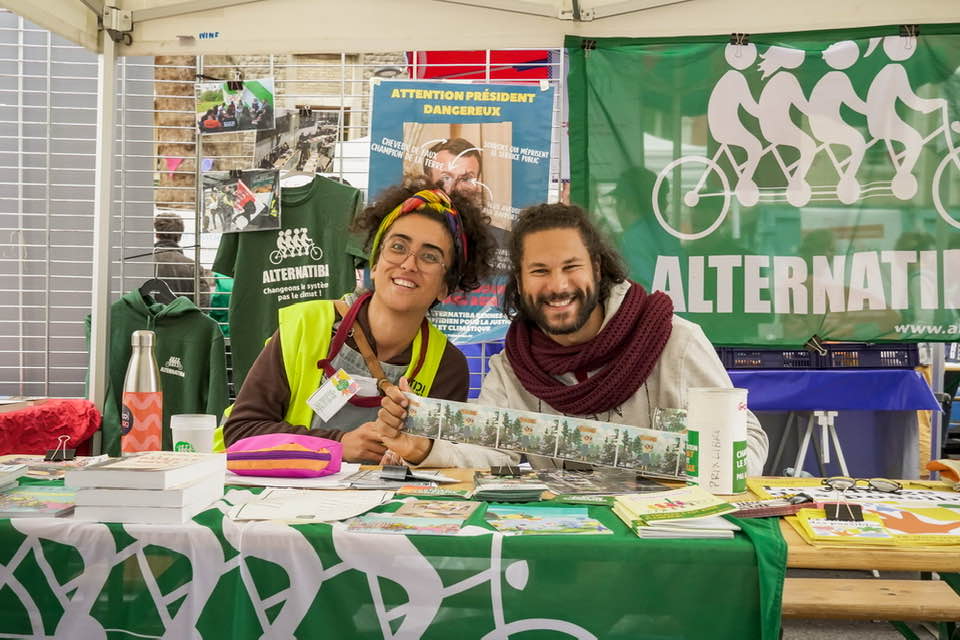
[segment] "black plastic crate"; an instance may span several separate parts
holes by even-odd
[[[960,362],[960,343],[945,343],[945,360],[949,362]]]
[[[826,369],[887,368],[915,368],[919,363],[918,344],[910,343],[870,344],[864,343],[826,343],[822,346],[828,351],[825,356],[817,356],[818,363],[817,368]]]
[[[804,349],[785,350],[779,349],[725,347],[718,347],[718,353],[726,369],[811,369],[816,368],[816,359],[813,353]]]

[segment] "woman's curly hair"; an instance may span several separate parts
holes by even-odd
[[[451,194],[450,200],[459,213],[467,240],[467,258],[465,264],[461,255],[454,255],[454,262],[445,275],[445,283],[450,293],[457,291],[468,292],[478,288],[483,280],[490,272],[495,249],[495,243],[487,227],[491,219],[472,201],[457,194]],[[405,181],[401,184],[388,187],[378,194],[373,201],[358,214],[351,227],[354,232],[365,233],[364,251],[369,256],[374,248],[372,244],[381,222],[392,210],[419,191],[434,188],[426,179],[418,178]],[[427,207],[415,213],[439,221],[451,237],[448,224],[444,216]]]

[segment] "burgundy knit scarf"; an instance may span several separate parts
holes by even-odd
[[[619,309],[596,336],[586,343],[563,347],[537,327],[520,320],[511,323],[506,339],[506,351],[510,364],[525,390],[557,410],[570,415],[594,415],[621,405],[641,387],[659,358],[671,333],[673,307],[671,299],[663,292],[647,293],[641,285],[632,283]],[[586,372],[597,371],[584,381],[568,386],[554,377],[569,372]]]

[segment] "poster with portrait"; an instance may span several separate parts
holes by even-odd
[[[369,198],[374,198],[379,191],[406,178],[425,177],[436,186],[472,198],[490,219],[490,229],[498,244],[495,273],[478,289],[465,295],[452,295],[431,312],[431,320],[457,345],[503,338],[509,323],[500,310],[501,297],[508,274],[507,242],[513,220],[521,208],[547,200],[554,89],[544,84],[472,84],[468,83],[374,80],[372,99]]]

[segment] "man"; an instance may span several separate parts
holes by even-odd
[[[523,210],[514,226],[509,252],[514,271],[504,294],[504,310],[512,319],[503,353],[493,356],[478,400],[480,404],[553,414],[563,414],[649,428],[656,408],[686,408],[689,387],[731,387],[730,380],[714,350],[698,325],[673,315],[671,299],[660,291],[649,295],[640,285],[627,279],[623,260],[609,245],[579,207],[560,204],[542,204]],[[761,475],[768,448],[767,438],[754,415],[748,411],[748,474]],[[560,461],[529,455],[535,467],[560,466]]]
[[[200,278],[199,301],[194,295],[194,275],[196,268],[194,260],[185,256],[179,244],[184,228],[183,219],[175,212],[162,212],[153,220],[156,236],[154,259],[156,266],[156,277],[165,281],[174,293],[187,297],[202,309],[209,308],[209,293],[213,286],[211,274],[208,270],[202,269]]]
[[[423,171],[429,182],[451,194],[455,192],[472,199],[482,207],[481,185],[479,181],[482,169],[481,158],[482,150],[463,138],[452,138],[433,145],[424,161]]]

